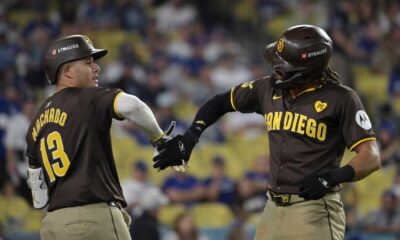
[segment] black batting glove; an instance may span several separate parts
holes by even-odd
[[[328,173],[317,175],[314,174],[310,175],[303,180],[300,186],[300,191],[299,196],[307,200],[315,200],[319,199],[323,197],[328,193],[332,191],[331,188],[337,184],[334,184],[332,180],[329,171]]]
[[[349,165],[339,168],[320,174],[312,174],[304,178],[300,186],[300,191],[299,196],[307,200],[316,200],[324,197],[327,193],[332,192],[334,187],[339,184],[345,182],[349,182],[353,180],[355,175],[355,171],[353,167]]]
[[[153,163],[154,161],[153,167],[159,170],[163,170],[168,167],[181,166],[187,166],[191,153],[195,145],[198,141],[198,137],[189,130],[183,135],[178,135],[170,140],[163,143],[157,146],[158,154],[153,159]]]

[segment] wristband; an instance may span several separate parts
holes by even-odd
[[[355,175],[355,171],[353,167],[350,165],[346,165],[346,166],[333,170],[331,174],[331,178],[333,182],[332,181],[331,185],[336,185],[345,182],[349,182],[353,181]]]

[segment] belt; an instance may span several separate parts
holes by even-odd
[[[306,201],[304,198],[302,198],[296,194],[288,193],[277,193],[270,190],[268,190],[271,201],[273,201],[274,202],[276,206],[290,206],[290,205]]]
[[[121,211],[122,209],[122,207],[120,203],[116,201],[110,201],[112,202],[108,202],[108,205],[112,207],[116,207],[120,209]]]

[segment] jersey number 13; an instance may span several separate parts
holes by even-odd
[[[40,139],[40,149],[42,157],[43,162],[47,173],[51,182],[55,181],[55,175],[59,177],[64,177],[70,165],[70,161],[67,155],[64,150],[64,145],[60,133],[57,131],[53,131],[47,137]],[[48,151],[52,153],[49,160]]]

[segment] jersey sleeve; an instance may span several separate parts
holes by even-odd
[[[258,79],[252,81],[241,84],[232,88],[230,94],[230,100],[232,108],[237,111],[244,113],[250,113],[254,112],[261,113],[261,99],[263,94],[259,93],[265,92],[264,85],[262,79]]]
[[[90,122],[102,129],[106,128],[110,126],[113,118],[119,120],[125,119],[116,111],[116,100],[123,91],[119,89],[93,88],[87,88],[82,91],[80,97],[80,102],[83,106],[87,107],[89,113],[88,117]]]
[[[345,142],[348,148],[353,151],[356,146],[363,142],[372,140],[376,140],[375,134],[372,127],[372,124],[365,110],[359,97],[355,91],[348,91],[342,99],[341,112],[341,120],[340,124],[342,134]]]

